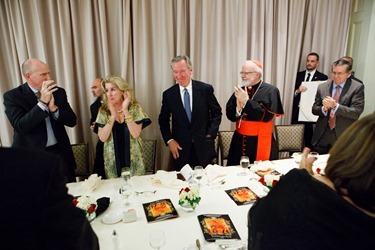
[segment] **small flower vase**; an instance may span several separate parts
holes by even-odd
[[[86,213],[86,216],[87,218],[90,222],[96,218],[96,212],[91,212],[93,213]]]
[[[183,210],[187,212],[191,212],[195,210],[197,204],[195,202],[192,206],[189,202],[184,202],[184,203],[180,205]]]

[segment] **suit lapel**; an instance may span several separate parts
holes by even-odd
[[[31,106],[29,107],[35,106],[38,101],[38,100],[34,93],[28,85],[27,83],[24,83],[21,87],[23,93],[25,97],[24,100]]]
[[[181,96],[179,84],[177,83],[176,83],[172,93],[173,103],[175,103],[177,105],[177,109],[181,111],[178,112],[184,114],[181,116],[185,117],[187,123],[189,123],[189,121],[185,111]]]
[[[192,90],[193,94],[192,103],[192,124],[195,119],[197,115],[198,111],[198,107],[200,107],[200,101],[202,100],[201,96],[201,92],[198,85],[197,84],[193,79],[192,82]]]

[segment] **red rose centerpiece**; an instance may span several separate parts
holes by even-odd
[[[90,198],[86,196],[81,196],[73,199],[73,204],[77,207],[85,211],[87,217],[89,221],[93,220],[96,216],[96,212],[97,206],[96,202],[92,202]]]
[[[194,186],[182,188],[179,192],[179,200],[178,202],[181,207],[186,211],[193,211],[199,203],[201,199],[199,192],[199,187],[196,185],[194,185]]]

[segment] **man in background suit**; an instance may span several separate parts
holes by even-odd
[[[334,62],[332,66],[332,81],[319,85],[312,109],[312,113],[319,116],[317,121],[312,140],[314,150],[320,154],[324,154],[328,153],[330,149],[346,128],[356,121],[360,116],[364,109],[364,85],[350,77],[352,68],[349,62],[340,58],[339,60]]]
[[[98,114],[98,112],[102,104],[102,98],[101,100],[102,92],[101,84],[102,78],[98,78],[93,81],[93,82],[91,86],[91,89],[93,96],[97,98],[90,106],[90,111],[91,115],[90,122],[90,127],[94,133],[98,134],[98,127],[95,122]],[[93,168],[93,173],[95,173],[102,177],[103,179],[105,178],[104,163],[103,151],[104,143],[101,141],[99,139],[96,145],[96,153]]]
[[[308,90],[308,87],[301,85],[302,82],[323,81],[328,79],[327,75],[323,74],[316,69],[319,64],[319,55],[313,52],[308,54],[306,61],[306,70],[298,72],[296,78],[294,91],[294,95],[292,115],[292,124],[305,124],[304,138],[305,146],[311,148],[312,148],[311,140],[313,133],[313,126],[316,122],[299,122],[298,120],[300,100],[301,98],[301,92],[304,92]]]
[[[65,126],[74,127],[76,124],[76,115],[68,103],[65,90],[61,88],[51,79],[48,65],[41,61],[36,59],[27,59],[22,66],[22,72],[27,82],[5,93],[4,98],[5,112],[14,130],[13,147],[36,148],[42,149],[56,154],[60,156],[64,166],[64,173],[68,182],[74,182],[76,165],[69,138],[65,130]]]
[[[348,56],[344,56],[340,58],[347,61],[348,61],[352,68],[353,66],[353,58]],[[354,76],[354,71],[352,71],[351,76],[350,75],[351,79],[353,79],[363,84],[363,81],[359,79]]]
[[[204,167],[212,162],[215,156],[214,140],[217,135],[222,115],[221,108],[214,94],[214,90],[211,85],[191,79],[192,71],[192,64],[189,57],[185,55],[181,55],[174,58],[171,62],[171,66],[176,84],[163,92],[162,105],[159,117],[159,125],[164,141],[169,148],[174,159],[174,167],[178,172],[186,163],[193,167],[199,165]],[[170,125],[171,116],[172,120]]]
[[[87,249],[99,249],[98,239],[85,215],[84,211],[74,206],[72,202],[73,197],[67,194],[66,181],[63,175],[63,170],[60,159],[56,155],[37,149],[13,148],[4,148],[0,147],[0,196],[2,201],[0,207],[0,224],[3,229],[0,237],[1,249],[72,249],[76,250]]]

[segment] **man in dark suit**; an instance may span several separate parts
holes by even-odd
[[[343,56],[341,59],[348,61],[351,66],[353,67],[353,58],[349,56]],[[363,84],[363,81],[359,79],[354,76],[354,71],[352,71],[350,78],[359,82]]]
[[[93,96],[97,98],[90,106],[90,111],[91,115],[90,122],[90,127],[94,133],[98,134],[98,127],[96,124],[96,120],[98,113],[99,110],[102,104],[102,98],[101,100],[102,92],[101,83],[102,79],[98,78],[93,81],[93,82],[91,86],[91,89]],[[105,144],[101,141],[99,139],[96,145],[96,151],[94,163],[93,168],[93,173],[95,173],[102,177],[104,180],[105,176],[103,151],[104,145]]]
[[[360,116],[364,109],[364,85],[357,81],[351,78],[351,66],[348,61],[341,59],[333,63],[332,68],[332,81],[322,84],[318,88],[312,109],[312,113],[319,116],[317,121],[312,140],[314,150],[320,154],[324,154],[328,153],[330,149],[346,128],[356,121]]]
[[[4,98],[5,112],[14,130],[13,147],[38,148],[54,153],[60,156],[64,166],[64,172],[68,182],[74,182],[76,165],[69,138],[65,130],[65,126],[74,127],[77,119],[67,100],[66,91],[58,86],[50,77],[50,71],[48,65],[41,61],[36,59],[27,59],[22,66],[22,72],[27,82],[5,93]]]
[[[171,62],[171,66],[176,84],[163,92],[163,97],[161,110],[159,116],[159,124],[162,135],[165,142],[168,146],[174,159],[174,166],[175,170],[180,170],[186,163],[193,167],[199,165],[204,167],[212,162],[215,156],[214,140],[217,135],[222,115],[221,108],[214,94],[214,90],[211,85],[191,79],[192,69],[192,65],[188,56],[181,55],[174,58]],[[172,115],[172,124],[169,123]]]
[[[90,225],[83,210],[75,207],[72,202],[73,197],[67,194],[66,182],[62,172],[62,167],[60,159],[56,155],[37,149],[13,148],[0,148],[0,196],[2,201],[0,207],[0,213],[1,215],[0,224],[3,229],[0,238],[2,249],[74,249],[78,250],[83,249],[99,249],[98,239]]]
[[[301,92],[308,91],[308,87],[301,85],[302,82],[307,82],[316,81],[323,81],[328,79],[327,75],[320,72],[316,69],[319,63],[319,55],[313,52],[308,54],[306,61],[306,70],[298,72],[296,78],[294,91],[294,95],[292,117],[292,124],[305,124],[304,138],[305,146],[311,148],[312,148],[311,140],[313,133],[313,126],[316,122],[307,122],[298,120],[300,100],[301,96]]]

